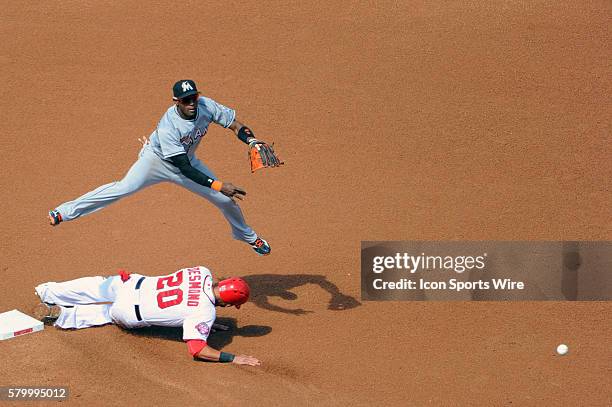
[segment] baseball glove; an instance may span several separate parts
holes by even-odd
[[[248,156],[252,173],[262,168],[273,167],[277,167],[284,164],[278,157],[274,151],[273,146],[261,141],[254,139],[249,144]]]

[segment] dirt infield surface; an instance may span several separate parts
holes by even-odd
[[[16,308],[26,311],[35,303],[33,287],[40,282],[114,273],[118,267],[150,275],[166,274],[187,266],[206,265],[216,276],[247,275],[256,295],[242,310],[220,310],[221,320],[235,327],[230,334],[213,334],[210,343],[227,351],[251,354],[264,361],[260,368],[193,362],[175,330],[158,330],[130,333],[113,326],[65,332],[49,327],[44,332],[0,342],[0,385],[69,386],[69,405],[462,405],[604,406],[612,404],[609,381],[612,356],[610,302],[454,302],[360,302],[359,251],[361,240],[611,240],[611,159],[610,1],[309,2],[288,4],[281,2],[173,3],[101,1],[3,2],[0,18],[2,34],[2,168],[3,216],[0,253],[2,278],[0,312]],[[244,187],[249,195],[241,205],[249,223],[273,245],[273,255],[258,259],[247,246],[232,239],[220,212],[198,197],[171,184],[156,185],[90,216],[51,229],[45,212],[102,184],[121,179],[140,151],[137,139],[150,133],[171,101],[170,89],[175,79],[194,78],[205,95],[231,107],[263,139],[274,143],[286,166],[250,175],[245,148],[229,131],[213,125],[197,153],[222,179]],[[570,355],[555,357],[554,348],[561,342],[570,344]]]

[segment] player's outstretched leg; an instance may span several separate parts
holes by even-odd
[[[59,305],[68,306],[80,304],[88,304],[106,302],[115,302],[116,295],[118,289],[122,284],[120,276],[104,277],[85,277],[60,283],[54,282],[49,282],[38,285],[35,289],[36,294],[42,302],[51,305]]]
[[[113,304],[95,304],[68,306],[48,305],[41,302],[33,311],[34,317],[47,324],[52,324],[63,329],[79,329],[109,324],[114,322],[110,315],[110,310]]]
[[[249,225],[247,225],[240,207],[228,197],[216,191],[198,184],[191,180],[181,175],[180,174],[174,182],[205,198],[214,205],[219,208],[230,225],[232,230],[232,235],[235,239],[243,241],[249,244],[258,255],[267,255],[271,253],[271,248],[267,241],[258,236]],[[213,177],[216,177],[211,170],[198,160],[193,160],[192,165],[201,171]]]
[[[167,179],[166,170],[157,157],[151,156],[152,152],[147,152],[143,149],[138,160],[132,166],[128,172],[122,180],[117,182],[113,182],[99,187],[72,201],[66,202],[60,205],[55,209],[49,212],[49,222],[53,227],[64,221],[69,221],[99,210],[113,203],[122,198],[130,195],[148,186],[158,183]]]
[[[55,323],[55,326],[65,329],[77,329],[108,324],[113,322],[109,312],[117,296],[118,290],[123,284],[120,276],[104,277],[85,277],[63,282],[49,282],[41,284],[35,287],[35,292],[41,302],[31,311],[35,317],[47,324]]]

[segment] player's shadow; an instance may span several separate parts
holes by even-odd
[[[331,296],[328,305],[329,310],[339,311],[354,308],[362,304],[354,298],[341,293],[337,286],[329,281],[324,276],[318,275],[301,274],[295,275],[282,275],[264,274],[258,275],[244,276],[251,288],[251,297],[248,302],[267,310],[296,315],[301,315],[312,312],[299,308],[286,308],[270,303],[270,298],[277,297],[286,300],[295,300],[299,297],[291,290],[304,285],[311,284],[317,285]],[[251,325],[238,327],[235,318],[218,317],[215,322],[229,327],[227,331],[216,330],[211,333],[206,342],[214,348],[220,350],[232,343],[234,336],[247,337],[259,337],[269,334],[272,330],[271,326]],[[129,334],[142,337],[157,338],[182,342],[182,328],[153,326],[144,328],[125,330]]]
[[[273,297],[278,297],[284,300],[296,300],[299,296],[290,290],[309,284],[317,285],[331,296],[328,305],[328,309],[338,311],[350,309],[362,305],[359,301],[352,297],[341,293],[337,286],[321,275],[300,274],[294,275],[284,275],[262,274],[260,275],[252,275],[243,277],[251,287],[251,297],[249,301],[259,307],[267,310],[296,315],[301,315],[312,312],[299,308],[287,308],[273,304],[269,301]]]
[[[272,330],[271,326],[253,325],[249,325],[238,327],[235,318],[228,318],[220,317],[216,319],[215,323],[224,325],[230,328],[227,331],[213,330],[207,339],[207,343],[214,348],[220,350],[232,343],[234,337],[238,336],[243,337],[260,337],[269,334]],[[151,338],[157,338],[179,342],[183,342],[182,336],[183,332],[182,328],[171,327],[151,326],[151,327],[132,329],[126,329],[125,331],[132,335]]]

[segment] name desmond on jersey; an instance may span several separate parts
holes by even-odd
[[[188,280],[189,284],[188,289],[188,297],[187,306],[198,306],[200,298],[200,294],[202,293],[202,277],[201,272],[199,268],[189,268],[188,271]]]
[[[193,131],[186,135],[180,138],[180,142],[187,147],[193,144],[199,139],[203,137],[206,133],[206,128],[203,132],[202,130],[198,128],[197,128],[193,130]]]

